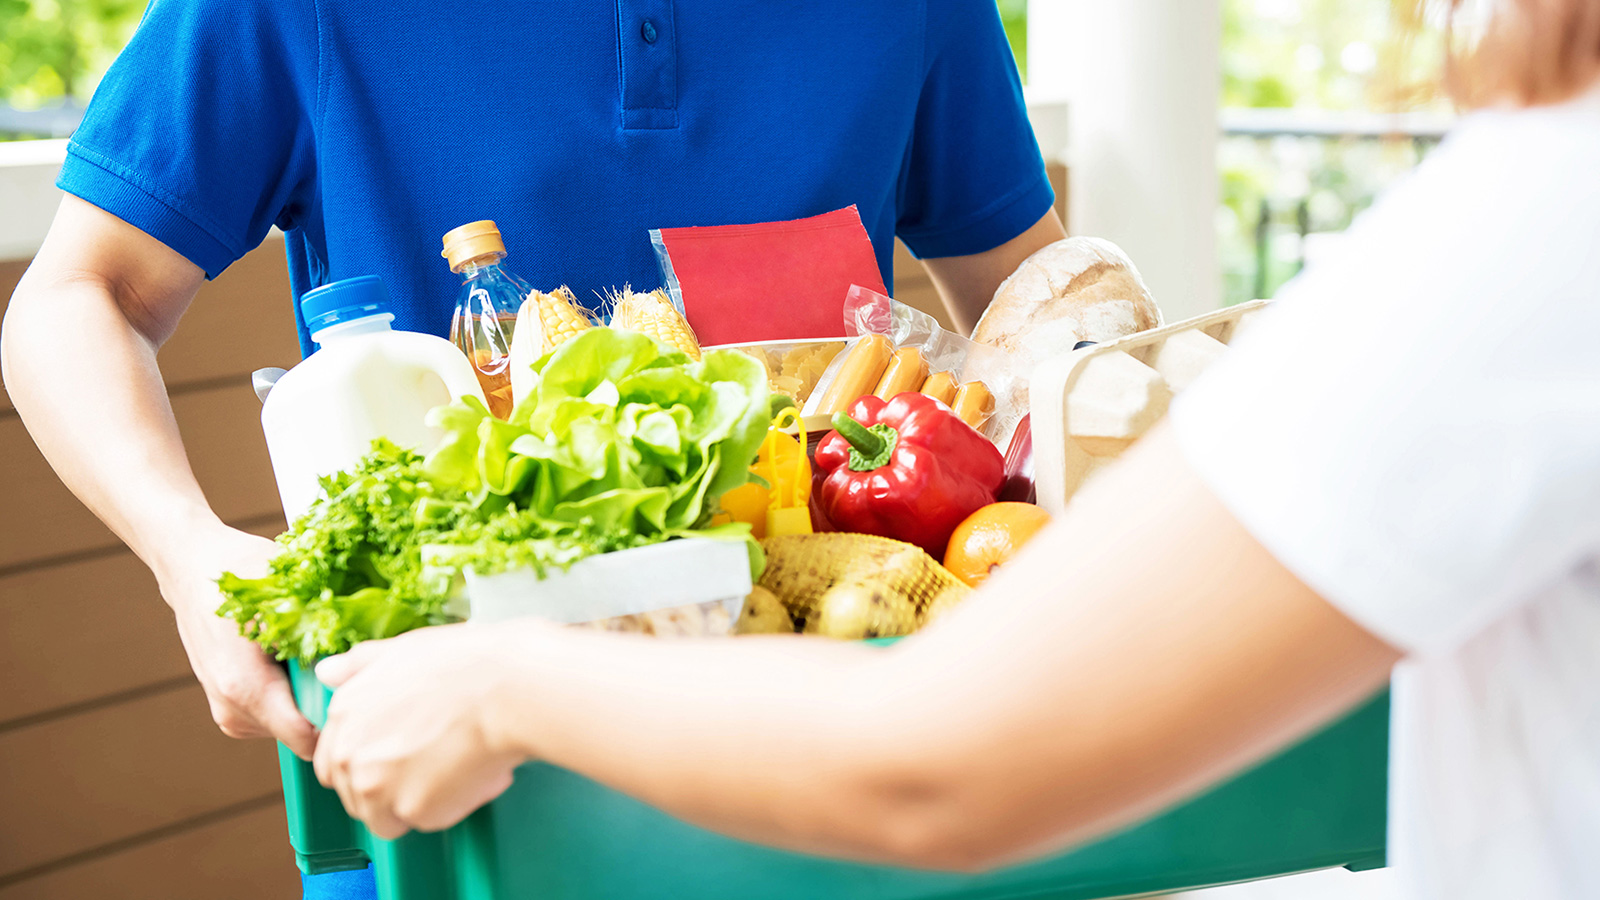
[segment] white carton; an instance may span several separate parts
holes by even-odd
[[[466,583],[472,622],[491,623],[530,615],[564,624],[601,622],[697,606],[708,616],[720,610],[726,615],[729,628],[752,589],[748,551],[744,542],[689,538],[593,556],[578,562],[566,571],[550,571],[543,580],[525,568],[482,577],[468,569]],[[715,623],[709,623],[708,633],[716,633]]]
[[[1093,472],[1122,452],[1166,415],[1169,403],[1227,349],[1229,343],[1269,301],[1257,300],[1081,349],[1041,363],[1031,377],[1031,423],[1038,505],[1055,515],[1061,514],[1072,496]]]

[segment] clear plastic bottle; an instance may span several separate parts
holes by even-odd
[[[450,339],[467,357],[477,375],[490,412],[502,420],[509,416],[513,403],[510,369],[510,348],[518,310],[533,288],[500,265],[506,254],[501,234],[493,220],[482,220],[457,227],[444,235],[442,255],[449,263],[451,270],[463,276],[451,323]]]

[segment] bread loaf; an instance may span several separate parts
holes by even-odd
[[[1001,285],[973,332],[973,339],[1012,352],[1026,373],[1044,359],[1070,352],[1079,341],[1105,342],[1161,325],[1161,314],[1131,260],[1112,242],[1092,237],[1072,237],[1050,244],[1028,257]]]

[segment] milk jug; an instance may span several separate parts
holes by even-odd
[[[437,445],[443,433],[424,424],[427,411],[466,394],[484,400],[477,379],[466,357],[449,341],[430,335],[392,330],[388,295],[380,277],[366,276],[334,282],[307,292],[300,301],[303,318],[318,349],[272,384],[263,404],[262,425],[285,514],[291,522],[305,511],[320,492],[318,478],[354,466],[379,436],[426,454]]]

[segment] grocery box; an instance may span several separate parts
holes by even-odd
[[[836,861],[757,846],[702,830],[567,770],[540,763],[522,765],[508,791],[447,831],[384,841],[347,816],[335,794],[317,784],[310,765],[279,749],[292,846],[301,869],[310,874],[374,866],[380,900],[623,900],[659,897],[896,900],[1123,897],[1190,889],[1338,866],[1361,870],[1385,864],[1389,700],[1386,691],[1313,736],[1218,786],[1136,826],[1051,858],[977,875],[938,873]],[[1214,359],[1261,304],[1240,306],[1071,353],[1034,373],[1031,397],[1035,462],[1041,504],[1057,512],[1097,466],[1116,455],[1161,417],[1170,398]],[[534,612],[572,622],[595,614],[570,608],[571,592],[627,576],[628,567],[613,565],[627,553],[663,553],[694,569],[707,565],[741,584],[704,583],[702,596],[656,596],[654,604],[719,605],[748,587],[748,568],[693,556],[730,552],[730,545],[699,547],[680,541],[612,554],[574,566],[568,578],[540,582],[528,573],[472,578],[480,622]],[[813,342],[755,347],[771,370],[812,368],[843,345]],[[322,722],[330,694],[304,669],[291,664],[290,681],[301,709],[315,723]],[[605,610],[619,622],[648,612],[614,604]],[[620,605],[631,588],[612,598]]]
[[[1384,865],[1389,700],[1386,692],[1309,739],[1186,803],[1113,836],[1049,859],[978,875],[926,872],[829,860],[749,844],[697,828],[567,770],[535,762],[521,766],[509,791],[450,829],[388,841],[376,838],[345,814],[335,793],[318,785],[310,766],[279,747],[291,842],[301,869],[312,874],[374,866],[380,900],[643,900],[673,896],[718,900],[846,898],[853,900],[965,900],[1050,897],[1065,900],[1130,896],[1203,887],[1330,867],[1371,868]],[[329,694],[304,668],[290,666],[291,683],[302,709],[315,723],[324,717]]]

